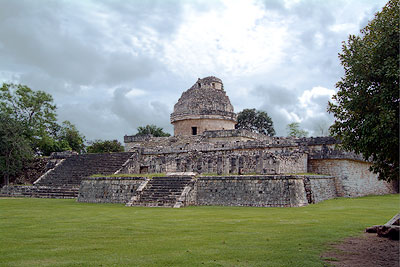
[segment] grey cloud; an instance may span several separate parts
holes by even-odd
[[[258,86],[251,92],[254,94],[262,98],[265,102],[269,104],[273,104],[277,106],[292,106],[296,101],[297,95],[294,91],[284,87],[277,85],[265,85],[263,86]]]
[[[109,57],[106,61],[112,64],[106,64],[104,70],[103,75],[97,77],[97,81],[101,82],[108,85],[119,84],[123,82],[127,82],[132,81],[140,77],[145,77],[157,70],[161,70],[163,67],[158,60],[150,58],[145,56],[141,56],[135,57],[130,54],[126,53],[120,53],[116,52],[109,56]]]
[[[267,112],[274,122],[274,127],[278,136],[285,136],[287,132],[286,126],[290,123],[295,121],[288,118],[285,113],[295,114],[301,121],[301,127],[308,131],[312,135],[320,135],[322,130],[326,134],[328,126],[333,123],[333,118],[326,110],[329,97],[326,95],[314,95],[309,99],[309,103],[307,103],[307,107],[303,107],[300,102],[299,98],[301,94],[299,90],[291,89],[277,85],[264,85],[262,86],[256,86],[254,90],[251,93],[257,96],[260,103],[259,105],[259,109]],[[312,110],[313,112],[311,117],[307,115],[307,110]]]
[[[360,20],[359,27],[361,29],[367,26],[368,23],[373,19],[376,12],[381,10],[382,8],[382,6],[376,5],[374,6],[365,12],[364,13],[362,19]]]
[[[287,117],[282,110],[286,110],[288,112],[295,112],[298,95],[296,91],[277,85],[267,85],[265,86],[257,86],[251,93],[259,97],[259,101],[261,102],[259,109],[267,112],[273,121],[275,130],[278,136],[282,136],[286,135],[286,125],[291,122]]]
[[[309,132],[310,136],[325,136],[329,134],[329,128],[333,123],[333,116],[327,113],[324,113],[326,114],[316,116],[308,119],[302,122],[301,126]]]
[[[117,88],[114,92],[111,98],[98,99],[85,105],[78,103],[69,103],[58,106],[59,121],[69,120],[76,125],[81,132],[85,134],[88,140],[101,139],[119,139],[122,143],[124,134],[135,134],[137,127],[149,124],[154,124],[162,128],[166,131],[172,133],[172,127],[169,122],[169,117],[170,111],[167,105],[156,100],[150,100],[145,97],[136,97],[133,99],[125,96],[131,90],[128,88]]]
[[[280,0],[265,0],[264,3],[266,9],[271,10],[279,10],[281,12],[285,11],[286,9],[284,5],[284,2]]]
[[[287,7],[270,10],[269,5],[275,1],[264,1],[264,6],[280,18],[281,23],[287,27],[291,40],[292,45],[287,48],[285,52],[287,56],[287,63],[280,66],[298,73],[286,73],[286,75],[301,77],[308,80],[315,79],[319,79],[318,77],[325,77],[325,82],[329,79],[337,79],[341,69],[337,59],[337,54],[340,50],[341,44],[341,40],[345,40],[348,35],[340,32],[332,32],[331,27],[336,23],[338,6],[344,6],[346,1],[331,0],[329,1],[313,1],[307,0],[294,3]],[[334,84],[335,80],[331,80],[329,84]],[[267,17],[266,23],[270,22]]]
[[[305,1],[301,1],[293,5],[291,9],[292,14],[296,15],[303,20],[307,20],[308,21],[312,20],[314,25],[319,28],[326,27],[331,24],[335,22],[335,19],[332,14],[332,8],[338,5],[338,0],[332,1],[312,1],[309,0]]]
[[[322,108],[320,110],[323,112],[325,112],[328,105],[328,101],[331,99],[326,95],[321,95],[315,96],[314,94],[311,98],[312,104],[314,104],[314,105]]]
[[[58,111],[59,121],[68,120],[75,124],[81,133],[85,135],[87,140],[102,139],[119,139],[121,142],[122,140],[123,133],[116,135],[116,132],[118,132],[125,127],[125,122],[117,117],[110,114],[108,109],[104,102],[101,107],[98,105],[93,106],[91,105],[83,105],[80,103],[70,103],[59,106]]]
[[[61,79],[66,82],[82,85],[101,84],[108,85],[116,85],[147,76],[161,66],[156,53],[161,50],[158,44],[150,43],[146,40],[149,30],[169,37],[179,23],[180,5],[177,1],[145,1],[135,2],[121,1],[117,2],[111,1],[95,6],[96,2],[64,2],[46,1],[42,2],[30,1],[2,1],[0,31],[0,35],[8,38],[0,38],[0,70],[5,70],[17,64],[21,73],[34,71],[44,76]],[[99,14],[107,14],[108,20],[101,19],[92,13]],[[138,41],[135,46],[130,40],[131,36],[135,36]]]
[[[137,127],[142,126],[149,124],[154,124],[165,129],[170,130],[171,128],[169,121],[170,110],[168,108],[165,104],[163,104],[156,100],[152,100],[147,97],[141,96],[135,97],[134,99],[125,97],[130,89],[124,88],[119,88],[115,90],[112,100],[110,104],[112,112],[117,116],[125,121],[130,127],[130,132],[126,134],[133,134],[136,130]]]
[[[182,2],[174,0],[149,0],[133,1],[118,0],[114,1],[106,1],[101,3],[104,7],[104,8],[110,12],[115,12],[119,18],[117,22],[122,23],[122,26],[127,27],[131,27],[135,30],[138,30],[142,27],[149,27],[157,30],[157,32],[165,37],[169,37],[174,32],[180,21],[182,13]]]
[[[53,77],[48,74],[43,72],[39,72],[29,71],[30,72],[25,72],[20,75],[13,83],[20,83],[28,86],[35,90],[40,90],[45,91],[51,94],[55,97],[59,96],[61,97],[64,95],[70,95],[76,93],[80,90],[80,87],[74,84],[67,83],[64,79]]]

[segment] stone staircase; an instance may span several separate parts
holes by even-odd
[[[188,176],[168,176],[166,177],[154,177],[145,181],[142,187],[136,192],[139,193],[130,200],[127,204],[127,206],[136,206],[159,207],[180,207],[184,204],[182,198],[184,198],[183,194],[187,194],[189,190],[189,187],[193,185],[193,181],[192,177]]]
[[[33,186],[20,186],[14,185],[6,186],[0,189],[0,197],[26,197],[49,198],[77,198],[78,196],[80,184],[83,178],[96,174],[101,174],[106,175],[113,174],[119,170],[127,160],[131,157],[133,153],[127,152],[123,152],[119,153],[110,153],[88,154],[70,154],[64,158],[60,158],[55,165],[51,167],[48,171],[37,180],[35,182]]]
[[[73,155],[64,159],[53,169],[49,171],[36,181],[34,185],[43,186],[55,187],[74,186],[80,187],[79,186],[83,178],[96,174],[100,174],[107,175],[112,174],[119,170],[132,154],[129,152],[123,152],[121,153],[109,153],[89,154]]]

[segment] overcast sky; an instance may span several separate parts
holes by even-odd
[[[350,0],[291,1],[271,0],[256,1],[246,0],[196,1],[140,0],[90,1],[0,0],[0,82],[11,82],[25,84],[35,90],[42,90],[54,95],[59,121],[70,120],[89,140],[100,139],[122,139],[125,134],[135,134],[138,126],[154,123],[173,134],[169,118],[175,104],[182,93],[193,85],[199,77],[214,76],[221,78],[236,112],[246,108],[254,108],[266,111],[271,116],[278,136],[285,136],[287,123],[297,122],[312,135],[319,135],[319,128],[326,128],[334,120],[326,111],[328,100],[336,91],[335,84],[344,73],[337,56],[349,34],[357,34],[374,16],[385,5],[386,1]]]

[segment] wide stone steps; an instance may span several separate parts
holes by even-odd
[[[124,163],[128,160],[132,153],[128,152],[124,152],[120,153],[111,153],[91,154],[73,155],[67,158],[41,179],[38,181],[37,185],[49,186],[80,185],[81,180],[86,177],[96,174],[110,175],[114,173],[121,168]]]
[[[133,201],[128,205],[135,206],[160,207],[173,207],[181,195],[184,189],[189,183],[191,181],[191,177],[153,177],[147,184],[145,188],[135,201]]]
[[[131,157],[133,153],[127,152],[122,152],[120,153],[105,153],[91,154],[71,155],[63,160],[51,170],[45,174],[36,182],[34,186],[11,186],[1,189],[0,196],[25,197],[50,198],[78,198],[79,186],[83,178],[96,174],[108,175],[114,173],[121,168],[126,161]]]

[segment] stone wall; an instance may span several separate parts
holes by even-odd
[[[242,129],[238,129],[230,130],[224,129],[226,130],[218,130],[212,131],[210,130],[203,132],[202,136],[203,140],[207,140],[209,142],[223,142],[227,143],[231,142],[235,142],[239,141],[240,142],[247,141],[256,140],[264,142],[266,141],[270,142],[275,138],[265,135],[266,134],[255,133],[248,130]]]
[[[377,195],[394,193],[395,191],[392,185],[384,181],[377,180],[377,175],[369,171],[371,163],[347,159],[309,159],[308,164],[309,172],[322,174],[331,175],[336,177],[335,182],[336,190],[338,196],[351,197],[370,195]]]
[[[201,176],[197,177],[187,190],[187,194],[180,200],[185,206],[192,205],[250,206],[263,207],[298,207],[336,197],[334,178],[329,176],[291,175],[249,175],[243,176]],[[146,190],[145,181],[146,179],[142,177],[101,177],[97,178],[87,178],[83,180],[79,190],[78,202],[101,203],[127,203],[135,196],[140,185],[145,187],[139,190]]]
[[[95,178],[86,178],[82,181],[80,186],[78,198],[78,202],[101,203],[127,203],[136,193],[136,191],[139,186],[146,179],[142,177],[97,177]]]
[[[120,172],[129,174],[136,173],[156,173],[179,172],[191,172],[221,174],[264,174],[303,173],[307,173],[307,155],[303,153],[292,152],[288,153],[282,152],[270,153],[260,149],[246,150],[240,150],[218,149],[220,150],[198,151],[186,151],[184,150],[180,153],[161,153],[157,151],[138,151],[124,167]]]
[[[336,140],[330,137],[316,138],[273,138],[269,137],[259,138],[259,134],[255,134],[240,130],[232,130],[230,131],[206,131],[202,136],[157,138],[151,137],[140,138],[129,136],[125,137],[127,149],[135,153],[130,163],[119,172],[126,173],[194,171],[201,173],[235,174],[272,174],[307,173],[307,158],[346,157],[355,156],[336,152],[334,147]],[[228,139],[224,142],[219,142],[220,139]],[[252,139],[243,141],[247,138]]]
[[[173,123],[174,127],[174,136],[182,135],[202,135],[204,131],[213,130],[223,130],[225,129],[230,130],[235,128],[235,121],[225,120],[223,116],[221,119],[202,118],[202,119],[187,119],[177,121]],[[196,132],[197,133],[193,134],[192,127],[196,128]]]
[[[126,151],[132,151],[138,148],[148,150],[157,150],[166,153],[179,152],[179,150],[217,150],[222,148],[234,150],[241,149],[251,149],[260,148],[273,151],[290,151],[294,150],[308,152],[312,158],[318,159],[335,156],[337,158],[344,158],[353,157],[355,153],[347,153],[335,149],[334,145],[338,143],[334,138],[330,137],[292,138],[294,137],[271,137],[261,134],[253,133],[247,130],[240,129],[230,130],[206,131],[201,135],[191,136],[186,136],[154,137],[150,135],[142,136],[124,136],[124,140]]]
[[[307,198],[309,203],[316,203],[320,202],[324,200],[331,199],[337,197],[335,182],[335,178],[331,176],[320,176],[314,175],[312,176],[304,176],[303,181],[304,179],[304,185],[306,189]],[[308,193],[307,186],[309,186],[309,191]]]
[[[280,207],[294,207],[307,205],[307,201],[304,187],[303,178],[300,176],[226,176],[222,177],[216,176],[210,176],[208,177],[199,177],[192,192],[194,195],[195,205],[211,205],[234,206]]]
[[[10,185],[0,188],[0,197],[23,197],[46,198],[76,198],[78,194],[78,187],[70,186],[65,187],[43,186],[25,186]]]

